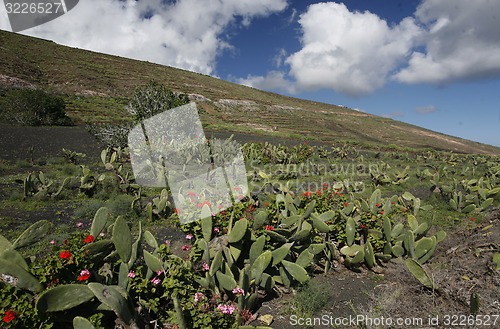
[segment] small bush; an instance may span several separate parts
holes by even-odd
[[[15,89],[6,93],[6,95],[2,103],[2,115],[5,120],[29,126],[54,125],[71,125],[72,121],[65,113],[65,105],[64,101],[61,97],[49,94],[41,90],[21,89]]]

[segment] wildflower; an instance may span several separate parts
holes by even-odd
[[[180,248],[184,251],[188,251],[193,247],[189,245],[188,245],[184,245]]]
[[[99,235],[100,237],[104,237],[105,235],[104,231],[103,233],[102,231]]]
[[[191,234],[187,234],[185,238],[188,240],[191,240],[193,237],[193,235]]]
[[[4,316],[3,318],[3,322],[8,323],[14,320],[17,314],[13,311],[10,309],[6,311]]]
[[[266,225],[265,228],[265,229],[269,231],[273,231],[274,230],[274,226],[270,225]]]
[[[80,281],[85,281],[89,279],[90,277],[90,272],[86,269],[85,269],[80,272],[80,275],[77,280]]]
[[[76,222],[76,227],[80,228],[84,226],[83,222],[78,222],[77,224]]]
[[[182,211],[178,208],[175,208],[175,211],[178,216],[181,212]]]
[[[85,238],[85,242],[86,244],[91,243],[95,241],[95,239],[93,235],[89,235]]]
[[[376,203],[376,205],[375,205],[377,208],[381,206],[381,204],[380,203]]]
[[[475,220],[476,219],[472,217],[468,219],[471,221],[474,222]]]
[[[241,191],[242,190],[241,187],[237,186],[235,186],[234,189],[234,191]]]
[[[155,284],[153,285],[159,285],[157,284],[161,283],[161,279],[157,278],[153,278],[152,280],[151,278],[151,283]]]
[[[322,191],[321,190],[317,190],[316,192],[317,196],[321,196],[322,195]]]
[[[302,193],[302,196],[308,198],[312,196],[314,194],[310,191],[305,191],[307,192]]]
[[[66,251],[62,251],[59,256],[59,258],[64,259],[68,259],[72,257],[72,254],[68,251],[64,250]]]
[[[195,292],[194,298],[194,302],[196,303],[200,300],[205,298],[205,295],[203,293],[197,292],[196,294]]]
[[[202,208],[203,206],[203,204],[202,203],[198,203],[197,206],[198,208]]]
[[[233,289],[232,292],[233,294],[238,295],[244,295],[245,293],[245,291],[241,288],[237,287]]]
[[[191,191],[186,194],[191,197],[197,196],[196,195],[196,193]]]
[[[170,246],[171,246],[171,241],[170,240],[166,240],[165,243],[165,245]]]
[[[218,227],[214,227],[213,231],[215,232],[213,233],[217,233],[216,234],[220,232],[220,229]]]
[[[130,271],[127,276],[130,278],[135,278],[136,275],[134,271]]]
[[[50,243],[52,245],[56,244],[55,243],[55,240],[51,240]]]
[[[217,307],[223,314],[233,314],[234,310],[235,312],[235,307],[232,305],[219,304]]]
[[[267,202],[264,202],[264,207],[268,208],[267,207],[269,206],[269,202],[265,201]]]
[[[208,201],[204,201],[202,205],[206,205],[210,207],[211,205],[212,204]]]
[[[163,272],[164,274],[164,271],[163,270],[159,270],[156,272],[159,277]]]
[[[361,229],[365,229],[366,227],[366,226],[363,222],[360,226]]]
[[[349,206],[349,202],[346,201],[344,204],[345,207],[348,207]]]
[[[210,268],[208,264],[206,263],[203,264],[203,269],[206,271],[208,271]]]
[[[380,213],[382,215],[386,212],[383,210],[381,210]]]

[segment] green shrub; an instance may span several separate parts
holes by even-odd
[[[2,114],[5,120],[19,123],[20,124],[30,126],[53,125],[71,125],[72,121],[65,113],[65,105],[64,101],[61,97],[49,94],[41,90],[21,89],[17,89],[7,92],[2,105],[3,109]]]

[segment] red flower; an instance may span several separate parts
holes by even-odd
[[[89,279],[90,277],[90,272],[87,270],[82,270],[79,277],[76,279],[79,281],[85,281]]]
[[[344,205],[346,207],[350,206],[349,205],[349,202],[346,201]]]
[[[363,222],[360,226],[361,229],[365,229],[366,227],[366,226]]]
[[[205,201],[204,200],[203,205],[209,205],[207,206],[211,207],[211,203],[209,201]]]
[[[382,204],[378,203],[377,202],[376,207],[380,207],[381,205]]]
[[[184,245],[180,248],[184,251],[188,251],[193,247],[189,245],[188,245]]]
[[[320,196],[322,195],[322,191],[321,190],[317,190],[316,193],[319,197]]]
[[[381,214],[383,215],[384,214],[384,210],[381,210],[380,213]]]
[[[196,195],[194,192],[191,191],[187,193],[188,196],[193,197]]]
[[[62,251],[59,256],[62,259],[69,259],[73,256],[72,255],[69,251],[64,250],[66,251]]]
[[[203,206],[203,204],[199,203],[197,205],[198,208],[202,208]]]
[[[273,231],[274,230],[274,226],[268,225],[267,226],[266,224],[265,229],[269,231]]]
[[[310,197],[313,195],[313,192],[309,191],[307,191],[303,193],[302,196],[305,197],[309,198]]]
[[[472,217],[468,219],[471,221],[474,222],[476,220]]]
[[[6,311],[4,316],[3,318],[3,322],[8,323],[14,320],[15,319],[17,314],[13,311],[10,309]]]
[[[267,207],[269,206],[269,202],[265,201],[267,202],[264,202],[264,207],[268,208]]]
[[[95,241],[95,239],[93,235],[89,235],[85,238],[85,242],[86,244],[91,243]]]

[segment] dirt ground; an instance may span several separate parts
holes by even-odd
[[[405,268],[401,260],[393,260],[381,266],[379,274],[364,269],[359,274],[340,267],[337,271],[333,270],[327,275],[321,275],[315,278],[329,293],[329,299],[315,316],[326,316],[334,319],[352,316],[365,316],[373,319],[382,317],[401,318],[422,318],[424,322],[420,325],[396,326],[380,326],[363,324],[358,326],[343,325],[339,326],[319,325],[313,328],[329,328],[333,327],[346,328],[440,328],[451,327],[444,324],[445,316],[462,315],[470,314],[470,295],[476,292],[480,297],[480,315],[500,315],[500,271],[496,271],[492,262],[492,254],[500,251],[500,208],[490,212],[486,220],[478,223],[467,218],[462,219],[464,224],[449,232],[447,238],[439,244],[434,257],[424,266],[437,284],[438,291],[430,291],[422,286]],[[48,158],[61,155],[62,148],[85,153],[89,157],[98,157],[100,149],[94,138],[82,127],[23,127],[0,124],[0,160],[13,161],[31,159],[30,148],[34,147],[33,159],[43,162]],[[271,326],[275,328],[302,328],[306,326],[291,325],[290,316],[294,314],[293,304],[294,292],[282,292],[282,298],[274,299],[264,302],[258,311],[260,315],[271,314],[274,320]],[[42,219],[56,220],[71,223],[71,209],[57,209],[53,209],[29,214],[3,209],[0,217],[9,218],[15,226]],[[176,240],[175,249],[180,246],[183,235],[166,228],[160,229],[162,238]],[[234,136],[239,142],[262,141],[259,137],[248,135]],[[438,324],[428,324],[428,318],[438,316]],[[217,137],[227,137],[222,134],[212,134]],[[0,197],[6,197],[2,192],[0,187]],[[251,324],[260,325],[259,321],[255,321]],[[496,325],[500,328],[500,318]],[[468,326],[473,329],[480,326]]]

